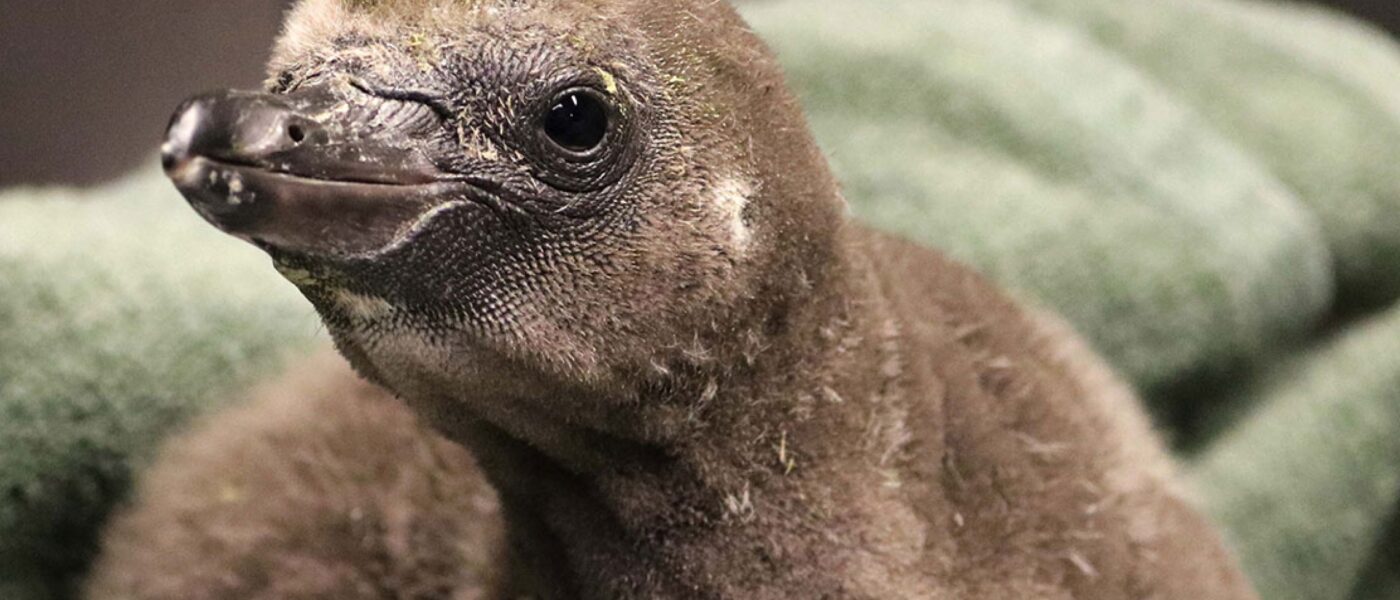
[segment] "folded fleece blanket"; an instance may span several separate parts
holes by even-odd
[[[1023,4],[1087,35],[1157,79],[1194,108],[1208,122],[1271,167],[1318,218],[1334,255],[1342,303],[1365,307],[1388,303],[1400,296],[1400,170],[1400,57],[1389,37],[1323,10],[1255,2],[1076,0],[1018,0]]]
[[[1236,541],[1266,598],[1400,599],[1387,536],[1400,493],[1399,418],[1400,314],[1372,317],[1324,341],[1315,330],[1333,311],[1334,289],[1349,308],[1383,306],[1400,294],[1400,237],[1393,211],[1400,197],[1385,159],[1400,155],[1399,53],[1392,42],[1345,21],[1293,7],[1206,0],[1137,4],[1092,0],[888,0],[874,5],[856,0],[785,0],[747,5],[745,14],[781,55],[859,217],[955,254],[1031,299],[1066,313],[1129,377],[1165,405],[1211,396],[1219,424],[1190,459],[1203,499]],[[0,598],[62,598],[90,555],[97,528],[161,439],[191,416],[219,405],[321,338],[313,312],[256,252],[200,223],[151,166],[126,181],[89,192],[19,190],[0,195],[0,448]],[[1245,377],[1249,364],[1263,374],[1242,384],[1207,388],[1210,373]],[[1284,346],[1298,348],[1292,357],[1273,356]]]
[[[1330,256],[1314,219],[1264,166],[1208,126],[1193,110],[1124,59],[1071,29],[1006,1],[886,0],[877,9],[853,0],[830,2],[796,20],[804,0],[756,4],[746,14],[782,58],[859,216],[971,261],[999,280],[1059,309],[1127,373],[1146,385],[1162,385],[1194,369],[1224,368],[1283,336],[1307,330],[1331,302]]]
[[[11,191],[0,200],[0,599],[36,598],[3,588],[36,578],[59,580],[82,567],[92,551],[92,539],[113,502],[129,488],[135,466],[173,429],[281,363],[279,358],[319,337],[314,314],[291,285],[278,281],[260,252],[212,231],[188,209],[154,168],[140,176],[93,192]]]
[[[1228,526],[1247,570],[1255,579],[1262,597],[1272,600],[1347,598],[1354,589],[1360,598],[1400,599],[1399,555],[1387,554],[1400,540],[1386,524],[1400,507],[1400,307],[1386,314],[1363,321],[1316,348],[1285,359],[1236,395],[1235,415],[1220,415],[1225,421],[1217,437],[1190,466],[1209,511]],[[1369,561],[1373,573],[1363,577]]]

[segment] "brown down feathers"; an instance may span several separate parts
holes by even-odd
[[[983,278],[933,252],[848,221],[840,194],[771,55],[725,3],[703,0],[349,2],[305,0],[293,14],[272,69],[297,76],[337,68],[340,58],[397,56],[375,64],[414,64],[407,39],[441,39],[444,58],[482,67],[472,49],[498,44],[550,48],[612,74],[623,96],[645,104],[650,143],[625,186],[639,218],[575,254],[549,251],[503,267],[491,299],[510,298],[487,316],[415,329],[413,305],[392,305],[374,326],[324,287],[304,287],[354,368],[392,390],[428,424],[470,450],[501,500],[499,514],[461,449],[433,437],[369,388],[324,364],[302,366],[296,384],[210,422],[170,445],[129,512],[114,525],[92,587],[94,598],[346,597],[355,598],[539,598],[1094,600],[1248,600],[1256,598],[1213,530],[1177,493],[1171,466],[1132,394],[1064,326],[1018,307]],[[470,254],[447,231],[408,240],[434,260],[396,269],[426,282],[452,278],[454,261],[499,258]],[[382,281],[351,281],[366,294]]]
[[[109,600],[276,600],[422,598],[481,600],[500,576],[502,531],[498,504],[467,452],[424,429],[397,399],[356,377],[342,360],[327,353],[301,363],[294,373],[255,392],[246,404],[211,417],[169,442],[143,477],[133,508],[116,517],[106,533],[104,556],[90,577],[85,597]]]

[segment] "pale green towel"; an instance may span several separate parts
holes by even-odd
[[[767,37],[786,65],[859,215],[969,261],[1002,282],[1057,307],[1137,382],[1150,386],[1169,383],[1193,371],[1218,371],[1247,359],[1280,339],[1307,331],[1331,301],[1330,256],[1315,221],[1278,180],[1142,72],[1070,27],[1051,22],[1010,1],[912,0],[827,0],[815,11],[807,0],[754,4],[745,11],[757,31]]]
[[[1224,134],[1250,151],[1293,188],[1321,221],[1334,255],[1343,301],[1366,306],[1387,303],[1400,297],[1400,121],[1400,46],[1386,34],[1322,10],[1260,2],[1222,2],[1202,0],[1017,0],[1095,38],[1162,82]]]
[[[276,366],[286,351],[317,339],[319,327],[312,311],[290,285],[280,280],[263,254],[214,230],[199,220],[153,167],[126,181],[88,193],[56,190],[11,191],[0,196],[0,574],[36,564],[53,577],[81,566],[90,553],[92,537],[112,504],[129,488],[132,470],[165,435],[230,392]]]
[[[1388,314],[1357,325],[1324,347],[1292,358],[1241,397],[1250,412],[1224,432],[1193,468],[1213,512],[1228,526],[1264,598],[1275,600],[1345,598],[1380,541],[1389,516],[1400,506],[1400,311],[1399,307]]]

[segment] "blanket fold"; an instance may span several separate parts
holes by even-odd
[[[1098,41],[1161,82],[1225,136],[1249,151],[1292,188],[1320,222],[1334,257],[1342,302],[1372,308],[1400,299],[1400,220],[1400,174],[1395,157],[1400,155],[1400,57],[1395,41],[1379,31],[1321,9],[1253,1],[1163,0],[1149,3],[1114,0],[1016,0],[1026,6]]]
[[[26,568],[60,578],[81,568],[92,552],[92,538],[113,503],[123,497],[137,468],[163,438],[192,417],[216,405],[237,388],[273,371],[284,355],[317,339],[319,325],[293,287],[279,280],[259,253],[208,228],[188,209],[154,168],[92,192],[21,190],[0,194],[0,417],[0,558],[7,570]]]
[[[1307,332],[1332,302],[1331,256],[1315,219],[1279,180],[1142,72],[1074,29],[1040,17],[1011,1],[890,0],[873,12],[865,2],[837,0],[797,21],[803,0],[757,4],[745,12],[754,27],[772,43],[812,115],[812,121],[860,216],[969,261],[1002,283],[1059,309],[1135,381],[1152,388],[1196,371],[1220,371],[1249,358],[1277,340]]]
[[[1238,397],[1246,414],[1231,426],[1194,462],[1193,469],[1209,508],[1234,536],[1247,570],[1256,579],[1262,597],[1274,600],[1344,598],[1356,584],[1373,552],[1381,545],[1390,517],[1400,506],[1400,313],[1400,308],[1356,325],[1328,344],[1283,361]]]

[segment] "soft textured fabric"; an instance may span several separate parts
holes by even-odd
[[[1166,383],[1189,371],[1227,367],[1282,336],[1306,331],[1331,300],[1330,257],[1313,219],[1280,182],[1156,82],[1089,39],[1006,1],[888,1],[877,11],[858,1],[830,2],[796,20],[802,0],[754,5],[747,15],[781,56],[859,216],[969,261],[1003,283],[1059,308],[1132,378],[1149,386]]]
[[[228,392],[277,366],[283,353],[317,339],[319,326],[292,286],[278,279],[261,254],[206,228],[153,168],[136,177],[92,192],[13,191],[0,195],[0,449],[0,571],[29,571],[59,578],[88,559],[93,533],[111,505],[127,491],[133,470],[173,428],[226,396]]]
[[[1334,254],[1342,302],[1370,307],[1400,298],[1400,234],[1400,174],[1395,157],[1400,154],[1400,57],[1384,34],[1324,11],[1268,4],[1182,0],[1127,2],[1116,0],[1018,0],[1059,23],[1077,28],[1161,82],[1217,129],[1269,166],[1319,218]]]
[[[1351,600],[1400,600],[1400,515],[1393,517],[1389,528],[1382,533],[1382,542],[1378,551],[1372,558],[1362,576],[1356,582]]]
[[[859,216],[969,261],[1004,283],[1068,315],[1135,383],[1153,390],[1265,358],[1285,344],[1302,348],[1253,383],[1222,389],[1186,388],[1233,415],[1193,459],[1203,498],[1236,541],[1257,583],[1269,598],[1395,600],[1400,469],[1395,440],[1400,440],[1400,315],[1393,309],[1324,339],[1314,328],[1328,317],[1334,286],[1347,307],[1382,305],[1400,293],[1394,157],[1400,121],[1400,55],[1393,42],[1337,17],[1304,9],[1219,0],[1128,3],[1088,0],[889,1],[873,11],[869,2],[784,0],[750,5],[746,14],[781,55]],[[314,314],[257,252],[202,225],[153,167],[121,183],[89,192],[21,190],[0,194],[0,548],[0,598],[61,598],[67,577],[87,558],[95,529],[163,438],[191,416],[219,404],[321,336]]]
[[[1390,313],[1355,325],[1322,347],[1291,358],[1276,366],[1271,374],[1240,395],[1240,409],[1246,413],[1228,426],[1192,467],[1211,511],[1230,526],[1247,569],[1256,577],[1262,597],[1274,600],[1345,598],[1385,534],[1384,526],[1400,501],[1400,308]]]

